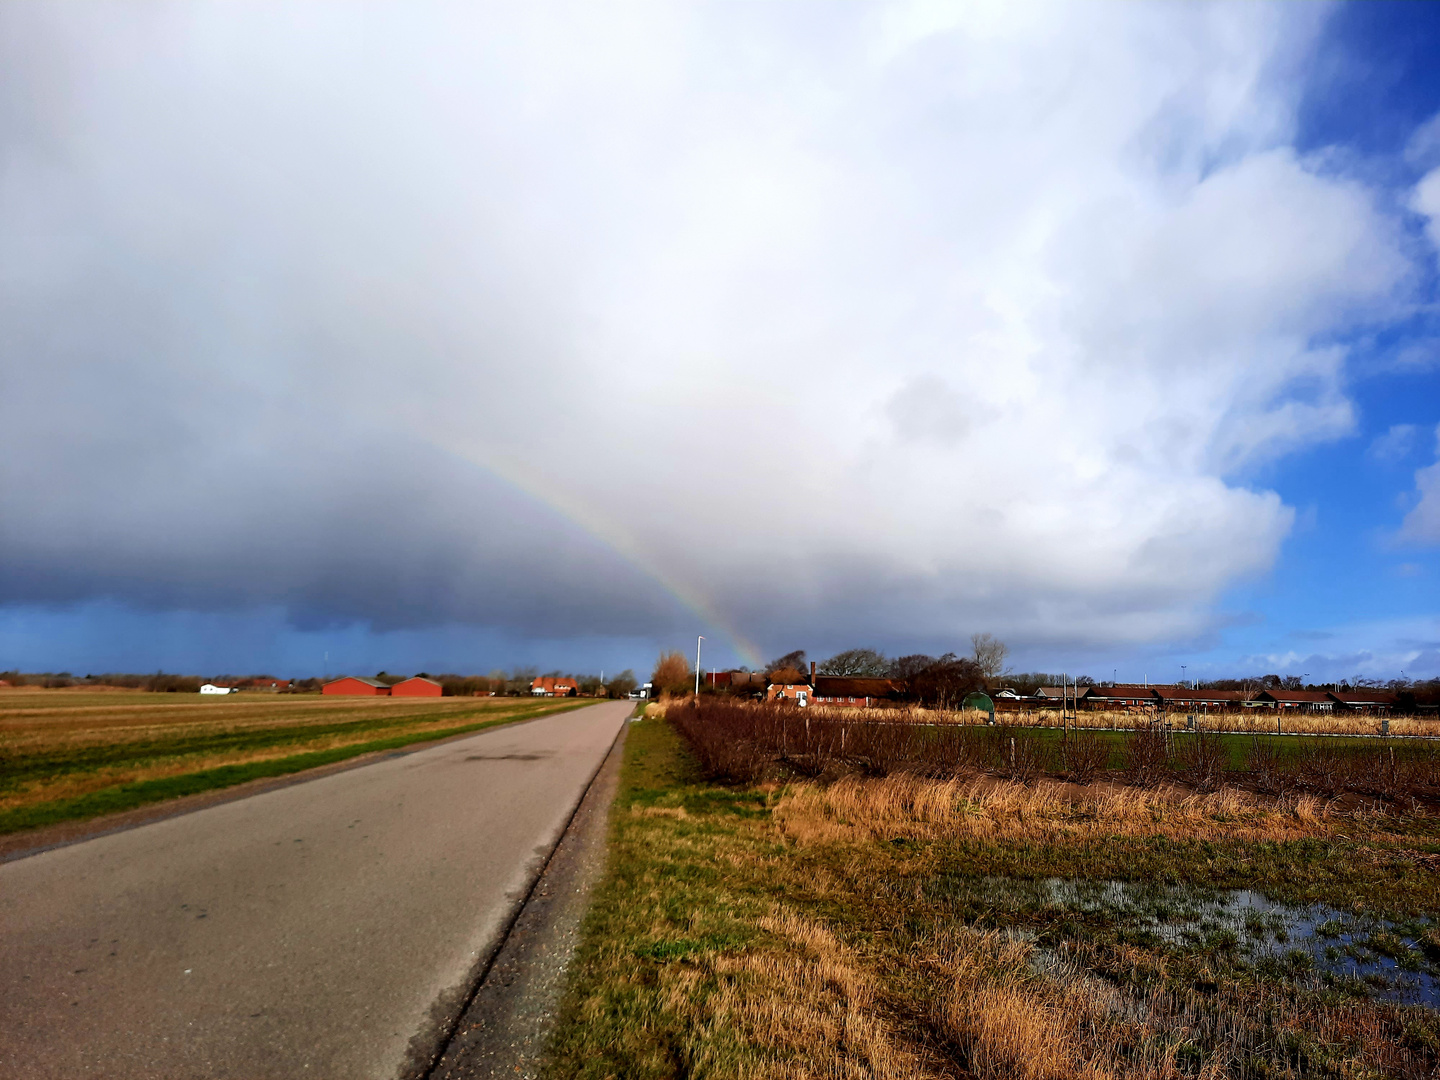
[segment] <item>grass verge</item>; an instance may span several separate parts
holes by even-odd
[[[216,790],[259,779],[290,775],[364,755],[480,731],[488,728],[591,705],[589,701],[557,706],[529,707],[462,724],[441,728],[429,727],[387,737],[338,746],[113,785],[68,798],[49,800],[0,811],[0,835],[134,809],[165,800]]]
[[[1405,998],[1403,979],[1433,988],[1440,973],[1440,854],[1433,818],[1328,814],[1316,803],[1275,804],[1266,809],[1217,797],[1168,806],[1155,797],[1074,806],[1025,784],[972,786],[906,777],[744,787],[708,783],[673,727],[658,717],[634,724],[612,817],[609,867],[586,923],[553,1043],[548,1074],[559,1077],[1011,1077],[1052,1080],[1074,1077],[1433,1077],[1440,1068],[1440,1023],[1433,1009]]]

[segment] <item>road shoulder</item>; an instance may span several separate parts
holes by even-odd
[[[628,720],[606,757],[461,1018],[442,1056],[425,1076],[427,1080],[479,1080],[492,1077],[538,1077],[565,986],[565,975],[580,939],[580,929],[596,885],[603,876],[606,860],[609,810],[618,790]]]

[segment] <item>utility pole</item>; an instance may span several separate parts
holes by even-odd
[[[695,694],[698,704],[698,696],[700,684],[701,668],[701,643],[704,639],[703,635],[697,637],[696,671],[695,682]]]

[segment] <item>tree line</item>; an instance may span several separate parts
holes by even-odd
[[[965,655],[951,651],[938,656],[918,653],[889,658],[874,648],[850,648],[816,663],[816,674],[856,678],[882,678],[891,681],[900,699],[922,704],[959,703],[968,693],[992,687],[1006,672],[1007,646],[989,633],[974,634]],[[650,678],[656,694],[682,695],[694,691],[695,675],[685,654],[674,650],[661,653]],[[763,682],[798,683],[809,679],[809,661],[806,651],[796,649],[775,658],[760,671],[760,685],[744,683],[740,691],[763,690]],[[749,667],[741,667],[739,673],[751,673]]]

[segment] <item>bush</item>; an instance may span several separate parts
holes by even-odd
[[[1125,763],[1124,770],[1127,781],[1138,786],[1151,787],[1161,782],[1169,771],[1167,732],[1157,724],[1141,722],[1137,724],[1127,736],[1125,742]]]
[[[1109,746],[1097,731],[1089,729],[1077,729],[1066,736],[1061,753],[1063,767],[1069,779],[1073,782],[1084,785],[1090,784],[1109,762]]]
[[[1186,780],[1203,792],[1215,791],[1222,785],[1228,765],[1228,750],[1222,737],[1215,733],[1202,730],[1180,736],[1179,757],[1181,770]]]

